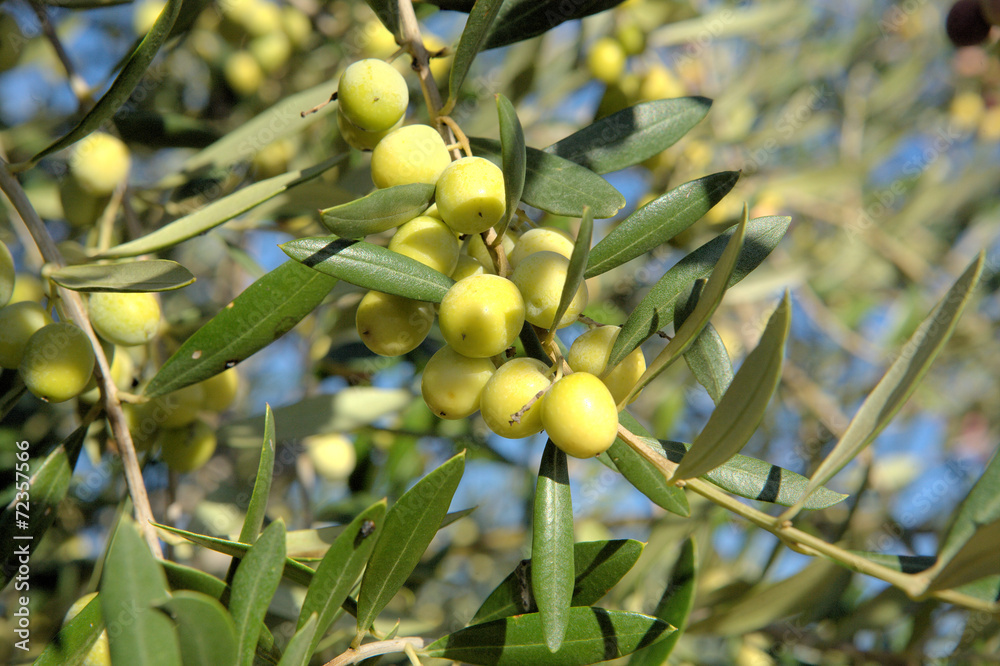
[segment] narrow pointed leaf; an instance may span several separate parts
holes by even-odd
[[[310,237],[287,242],[279,246],[290,257],[317,272],[338,278],[358,286],[417,300],[439,303],[454,281],[449,277],[415,260],[385,248],[361,241],[344,240],[333,237]]]
[[[696,380],[705,387],[716,406],[732,381],[734,373],[731,360],[718,332],[709,322],[686,351],[684,357]],[[690,296],[679,298],[675,303],[675,313],[673,319],[676,326],[682,324],[693,310],[701,293],[704,283],[700,280],[694,283]]]
[[[99,595],[92,599],[75,617],[63,626],[55,637],[32,664],[32,666],[79,666],[84,663],[92,647],[104,629],[104,624],[101,612],[101,601]]]
[[[664,274],[629,316],[616,340],[609,357],[608,368],[616,365],[657,331],[672,323],[673,303],[695,280],[709,277],[736,229],[731,229],[687,255]],[[762,262],[778,244],[788,228],[791,219],[787,217],[763,217],[752,220],[747,224],[746,237],[728,284],[729,288],[739,282]]]
[[[677,468],[673,478],[684,479],[701,476],[729,460],[742,449],[756,430],[765,412],[770,399],[780,380],[785,343],[789,332],[791,315],[788,292],[770,318],[758,346],[747,356],[725,394]]]
[[[281,578],[285,560],[285,528],[282,520],[278,519],[264,530],[239,564],[233,579],[229,608],[235,622],[237,633],[238,663],[244,666],[250,666],[253,662],[257,644],[264,618]]]
[[[76,125],[64,136],[54,142],[31,159],[30,163],[34,164],[44,157],[68,147],[100,127],[112,117],[122,105],[126,103],[135,88],[139,84],[160,48],[167,38],[180,12],[184,0],[168,0],[153,26],[130,55],[107,91]]]
[[[181,663],[180,649],[173,623],[167,616],[152,610],[169,597],[165,574],[131,519],[125,518],[119,524],[105,561],[99,593],[104,624],[108,627],[111,662],[118,664],[141,664],[171,666]]]
[[[592,236],[593,224],[593,217],[589,208],[585,208],[578,234],[571,255],[568,268],[559,303],[553,319],[553,326],[560,322],[584,281],[584,275]]]
[[[169,585],[172,590],[188,590],[200,592],[219,600],[228,586],[224,581],[212,575],[195,568],[180,564],[167,560],[159,560],[160,564],[163,568]]]
[[[295,633],[285,648],[278,666],[307,666],[314,651],[314,645],[318,640],[319,634],[317,630],[317,615],[313,614],[308,619]]]
[[[301,132],[318,119],[332,112],[337,108],[337,104],[327,104],[304,118],[302,113],[328,101],[336,86],[327,80],[313,87],[286,97],[248,121],[243,123],[209,146],[188,158],[181,167],[183,173],[188,174],[211,168],[225,168],[236,163],[250,161],[256,153],[274,141]],[[340,156],[333,159],[344,159]]]
[[[398,2],[395,0],[366,0],[367,4],[376,14],[384,26],[395,36],[400,35]]]
[[[605,117],[544,149],[548,153],[573,161],[599,174],[613,172],[638,164],[670,147],[706,116],[713,101],[699,96],[683,98],[654,100],[632,106]]]
[[[398,226],[418,216],[428,208],[435,192],[435,186],[423,183],[413,183],[376,190],[368,195],[340,205],[321,211],[321,222],[333,233],[340,237],[349,239],[362,238],[370,234],[379,233]]]
[[[590,606],[600,600],[633,566],[642,552],[644,544],[638,541],[627,539],[575,543],[573,547],[574,581],[571,606]],[[530,593],[531,567],[529,560],[525,566],[520,566],[493,590],[470,621],[469,625],[482,623],[537,610]]]
[[[1000,575],[993,575],[958,587],[957,591],[980,600],[995,604],[1000,600]]]
[[[236,629],[232,617],[217,599],[197,592],[187,591],[177,591],[169,599],[160,604],[159,608],[168,614],[176,626],[183,665],[188,666],[234,666],[237,646],[236,641]]]
[[[526,148],[523,130],[513,105],[504,95],[498,93],[496,97],[497,101],[502,159],[502,168],[504,179],[506,208],[503,218],[497,226],[497,232],[500,237],[505,233],[522,197],[526,173]]]
[[[461,88],[476,56],[484,47],[491,28],[503,4],[503,0],[476,0],[469,13],[467,21],[457,46],[449,77],[449,93],[442,112],[450,113],[458,99]]]
[[[159,396],[211,377],[241,362],[289,331],[321,302],[336,283],[334,279],[292,261],[287,261],[257,280],[184,342],[181,346],[163,365],[147,386],[144,392],[149,397]]]
[[[382,500],[368,508],[354,519],[333,542],[317,568],[303,602],[297,625],[297,630],[303,630],[309,620],[315,624],[314,638],[309,645],[309,653],[313,652],[323,635],[336,618],[342,605],[368,562],[383,525],[386,511],[386,501]]]
[[[722,300],[742,249],[747,221],[745,208],[744,217],[729,240],[725,250],[711,273],[695,308],[683,324],[677,327],[674,336],[667,345],[648,366],[620,407],[628,404],[640,390],[674,362],[690,345],[708,322]],[[624,326],[612,350],[611,357],[625,331]],[[610,357],[607,368],[612,366]]]
[[[595,663],[624,656],[664,638],[675,629],[658,619],[637,613],[589,607],[577,607],[569,609],[567,631],[560,650],[555,653],[550,652],[544,640],[540,613],[533,613],[506,618],[471,626],[441,638],[418,652],[426,656],[485,666],[521,666],[529,664],[544,664],[548,666],[578,666]]]
[[[808,484],[808,478],[792,471],[755,458],[737,454],[726,462],[705,474],[704,478],[724,490],[744,498],[786,506],[792,506],[802,498]],[[803,508],[812,510],[826,508],[840,502],[848,496],[822,486],[812,491],[805,501]],[[672,441],[656,442],[671,461],[679,463],[692,444]]]
[[[551,652],[556,652],[562,643],[566,631],[574,584],[573,514],[566,455],[549,440],[542,455],[534,501],[531,567],[531,589],[541,617],[545,642]]]
[[[404,584],[430,543],[449,507],[452,498],[464,471],[465,456],[464,451],[450,459],[419,481],[398,499],[387,512],[382,530],[363,576],[358,599],[358,632],[366,632],[379,613]]]
[[[685,183],[677,187],[632,213],[592,249],[586,275],[589,278],[602,274],[650,251],[682,232],[700,219],[734,187],[739,177],[739,172],[726,171],[718,173]]]
[[[266,404],[265,411],[264,434],[255,482],[239,538],[242,543],[251,544],[255,541],[263,525],[272,482],[276,441],[274,418],[270,405]]]
[[[809,491],[825,483],[873,441],[891,420],[913,392],[916,386],[947,341],[970,298],[983,269],[984,257],[983,253],[971,264],[910,338],[895,361],[855,414],[841,438],[812,475]]]
[[[575,163],[533,148],[527,148],[525,181],[521,199],[524,203],[553,214],[581,218],[585,206],[590,206],[596,219],[613,217],[626,203],[624,197],[602,177]],[[473,137],[470,141],[474,154],[490,160],[502,168],[502,149],[498,141]]]
[[[723,490],[745,498],[791,507],[800,498],[808,483],[808,479],[802,475],[755,458],[738,454],[729,460],[706,474],[704,478]],[[683,512],[669,506],[663,507],[682,516],[690,515],[685,495],[681,489],[671,485],[666,485],[661,473],[637,454],[622,441],[620,445],[645,466],[648,476],[639,478],[646,481],[649,486],[639,486],[635,477],[622,473],[634,486],[659,505],[664,505],[656,499],[655,491],[662,485],[679,492],[678,500],[683,500]],[[631,431],[641,437],[653,449],[675,463],[680,463],[691,444],[681,442],[656,440],[624,409],[619,415],[620,422]],[[829,507],[845,499],[847,495],[834,492],[822,486],[813,491],[803,506],[808,509],[820,509]],[[616,465],[622,464],[617,457],[612,457]],[[613,453],[618,441],[607,453]]]
[[[56,518],[58,506],[68,491],[74,468],[88,430],[88,423],[78,428],[42,460],[29,467],[28,450],[15,444],[9,454],[14,463],[10,472],[16,493],[11,501],[0,514],[0,589],[4,588],[17,573],[24,556],[33,553]]]
[[[164,260],[148,260],[110,264],[91,264],[68,266],[59,269],[51,275],[51,279],[59,285],[75,291],[88,292],[153,292],[174,290],[193,283],[196,277],[187,269],[174,261]]]
[[[152,523],[154,526],[168,532],[179,536],[193,543],[236,558],[245,558],[251,548],[249,544],[203,535],[156,523]],[[307,586],[311,583],[314,573],[313,569],[297,561],[286,557],[283,564],[283,577],[298,584]]]
[[[995,454],[983,473],[959,508],[955,516],[938,554],[939,568],[949,563],[982,526],[1000,520],[1000,454]]]
[[[134,256],[161,251],[198,236],[301,184],[311,180],[343,160],[344,155],[339,155],[306,169],[282,174],[250,185],[236,191],[137,239],[113,247],[100,254],[99,258],[117,258]]]
[[[653,615],[677,629],[663,640],[636,653],[629,660],[630,666],[659,666],[666,663],[669,656],[683,632],[689,615],[693,607],[697,580],[697,554],[694,540],[690,536],[683,543],[679,557],[675,563],[667,586]]]
[[[663,474],[634,450],[623,440],[619,437],[605,453],[600,455],[599,459],[610,467],[617,470],[638,490],[657,505],[677,515],[686,517],[690,515],[690,507],[684,490],[674,485],[667,484]],[[632,432],[655,442],[644,428],[625,409],[619,412],[619,421]]]

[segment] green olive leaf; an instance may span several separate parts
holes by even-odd
[[[414,183],[375,190],[367,196],[321,211],[321,222],[334,234],[347,239],[361,238],[370,234],[379,233],[398,226],[418,216],[428,208],[435,192],[435,186],[422,183]]]
[[[483,49],[491,28],[505,0],[475,0],[475,4],[471,7],[467,21],[457,46],[449,77],[449,95],[440,113],[447,114],[453,110],[458,98],[462,85],[477,54]]]
[[[573,161],[599,174],[614,172],[640,163],[670,147],[707,115],[713,101],[702,97],[687,97],[683,98],[654,100],[629,107],[605,117],[544,149],[548,153]]]
[[[608,367],[613,367],[656,332],[672,322],[674,301],[696,280],[710,276],[736,229],[731,229],[696,249],[665,272],[629,316],[616,340],[609,357]],[[727,286],[731,287],[760,265],[781,240],[788,229],[791,220],[787,217],[763,217],[752,220],[747,224],[745,240]]]
[[[732,189],[739,178],[739,172],[728,171],[714,174],[682,184],[634,212],[617,226],[591,250],[586,276],[590,278],[606,272],[642,255],[672,238],[694,224]]]
[[[361,241],[355,241],[330,237],[310,237],[287,242],[279,246],[291,258],[320,273],[338,278],[358,286],[417,300],[439,303],[454,282],[451,278],[411,258],[385,248]]]
[[[558,652],[566,632],[574,584],[573,513],[566,454],[549,439],[543,452],[535,494],[532,535],[531,578],[531,589],[540,614],[545,642],[551,652]]]
[[[687,537],[681,547],[681,551],[673,567],[668,583],[653,615],[678,629],[663,640],[634,653],[629,662],[629,666],[659,666],[666,663],[670,654],[683,632],[686,623],[694,604],[698,570],[696,545],[693,537]]]
[[[174,261],[153,259],[149,260],[106,264],[87,264],[62,267],[51,274],[51,279],[59,285],[71,290],[83,292],[153,292],[175,290],[191,284],[196,280],[188,269]]]
[[[527,154],[522,127],[512,103],[502,94],[497,93],[496,97],[499,117],[500,138],[502,153],[502,168],[504,179],[506,208],[503,218],[496,228],[498,236],[503,236],[521,200],[525,182]]]

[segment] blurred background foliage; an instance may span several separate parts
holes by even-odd
[[[890,428],[830,485],[851,499],[799,519],[802,526],[850,548],[899,554],[933,555],[946,520],[997,448],[1000,377],[1000,235],[1000,62],[990,46],[955,49],[944,36],[945,3],[926,0],[766,1],[628,0],[616,9],[565,24],[539,38],[486,52],[478,59],[453,116],[468,135],[497,137],[494,92],[503,92],[516,104],[529,146],[544,147],[597,118],[637,101],[694,94],[715,100],[707,118],[676,145],[641,166],[607,176],[630,203],[617,219],[678,184],[721,170],[743,171],[735,190],[672,245],[591,281],[591,318],[617,324],[669,265],[737,220],[745,201],[752,215],[791,215],[788,236],[758,271],[731,290],[713,321],[736,363],[754,346],[783,289],[790,288],[795,312],[783,382],[760,431],[744,452],[808,475],[936,299],[981,249],[987,251],[986,283],[922,385]],[[369,192],[368,157],[344,145],[329,106],[303,119],[297,113],[328,97],[343,66],[359,57],[392,55],[395,45],[364,2],[234,0],[220,4],[185,2],[187,19],[113,123],[134,153],[130,188],[95,225],[71,224],[72,204],[59,197],[66,156],[57,154],[21,176],[23,184],[67,256],[129,240],[244,184],[345,154],[343,162],[320,177],[167,254],[198,276],[195,285],[162,295],[167,327],[149,358],[136,354],[134,382],[142,384],[190,333],[261,274],[285,260],[277,243],[322,231],[315,212]],[[240,388],[234,407],[206,418],[219,427],[220,447],[207,467],[180,477],[154,461],[144,469],[156,516],[181,528],[228,537],[238,532],[255,473],[265,401],[274,407],[280,442],[268,519],[284,518],[306,556],[324,544],[322,527],[348,519],[381,496],[397,497],[418,477],[465,447],[470,459],[452,509],[477,508],[440,534],[421,565],[385,614],[402,618],[401,634],[440,633],[464,625],[492,588],[527,555],[531,496],[544,438],[512,442],[490,435],[478,417],[455,422],[438,421],[425,407],[413,380],[440,341],[430,340],[400,360],[375,357],[357,340],[353,313],[362,291],[340,282],[326,303],[291,333],[239,366]],[[621,536],[649,542],[638,564],[609,595],[606,606],[652,612],[685,534],[700,536],[701,578],[690,629],[673,654],[678,663],[987,663],[1000,651],[997,617],[909,599],[887,585],[790,552],[773,537],[692,496],[692,519],[666,514],[597,462],[572,460],[577,541]],[[39,5],[7,0],[0,7],[0,148],[11,163],[26,159],[66,131],[100,93],[160,7],[151,1],[57,0]],[[92,430],[70,494],[34,560],[36,639],[53,634],[69,603],[92,585],[125,490],[106,432]],[[685,368],[675,367],[646,389],[632,409],[658,437],[690,441],[707,419],[713,403]],[[13,467],[12,441],[26,439],[39,448],[63,438],[82,414],[27,397],[0,423],[0,468]],[[41,298],[40,259],[6,209],[2,237],[16,255],[22,300]],[[265,123],[198,170],[175,177],[191,155],[293,95],[308,90],[296,107],[264,116]],[[607,85],[588,72],[588,55],[600,37],[615,35],[629,53],[626,72]],[[417,4],[429,50],[441,49],[458,39],[465,15]],[[294,628],[300,591],[283,585],[271,609],[276,637]],[[229,558],[176,542],[169,557],[224,576]],[[785,585],[745,606],[746,592]],[[578,221],[541,215],[544,223],[571,229]],[[433,73],[445,85],[448,59],[439,58]],[[419,94],[410,117],[427,118]],[[0,640],[0,660],[16,658]],[[616,222],[598,223],[598,239]]]

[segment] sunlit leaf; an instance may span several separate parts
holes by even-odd
[[[502,158],[502,170],[504,175],[505,197],[506,206],[504,216],[496,227],[498,235],[503,236],[522,198],[526,173],[526,147],[522,127],[512,103],[502,94],[497,93],[497,100]]]
[[[250,666],[253,662],[258,639],[265,615],[281,578],[285,560],[285,524],[280,518],[268,526],[249,549],[237,568],[233,581],[229,607],[236,625],[239,664]]]
[[[345,156],[338,155],[310,168],[286,173],[255,183],[234,192],[139,238],[113,247],[99,254],[100,258],[113,258],[135,256],[163,250],[200,235],[297,186],[314,178],[340,162]]]
[[[617,226],[591,250],[586,276],[590,278],[606,272],[642,255],[679,234],[703,216],[734,187],[739,177],[739,172],[726,171],[684,183],[635,211]]]
[[[855,414],[841,438],[812,475],[809,490],[824,484],[874,440],[891,420],[913,392],[916,386],[951,335],[977,284],[983,268],[984,258],[983,253],[971,264],[910,338],[895,361]]]
[[[328,209],[321,211],[321,220],[326,228],[338,236],[347,239],[362,238],[370,234],[379,233],[398,226],[418,216],[428,208],[435,192],[435,186],[422,183],[413,183],[376,190],[368,195]]]
[[[621,657],[664,638],[675,629],[658,619],[637,613],[590,607],[569,608],[566,633],[560,650],[555,653],[550,652],[544,639],[540,613],[525,614],[474,625],[443,637],[418,652],[427,656],[486,666],[521,666],[531,664],[544,664],[548,666],[579,666]]]
[[[336,618],[342,604],[349,594],[367,563],[377,540],[385,518],[386,502],[382,500],[368,508],[354,519],[333,542],[317,568],[303,602],[297,625],[298,630],[304,629],[307,623],[315,617],[315,633],[309,648],[310,653],[314,650],[325,632]]]
[[[626,539],[604,541],[580,542],[573,544],[574,579],[571,606],[589,606],[600,600],[633,566],[642,552],[644,544],[638,541]],[[524,613],[538,611],[530,591],[530,584],[532,577],[530,560],[526,560],[492,591],[468,624],[476,624]]]
[[[693,607],[697,580],[697,552],[693,538],[689,537],[683,543],[680,554],[675,564],[666,588],[653,615],[678,629],[663,640],[635,653],[629,660],[630,666],[659,666],[666,663],[669,656],[683,632],[688,617]]]
[[[851,550],[852,554],[859,555],[871,561],[896,571],[909,574],[922,572],[928,569],[934,565],[936,558],[932,556],[918,556],[896,555],[882,553],[858,551]]]
[[[609,357],[608,366],[613,367],[656,332],[672,322],[674,301],[696,280],[708,277],[720,259],[735,229],[731,229],[687,255],[665,273],[647,294],[629,316],[616,340]],[[745,240],[728,284],[730,288],[759,266],[781,240],[791,223],[789,217],[763,217],[752,220],[747,224]]]
[[[533,521],[531,567],[532,571],[531,588],[541,619],[545,642],[550,651],[556,652],[562,643],[566,631],[574,584],[573,514],[566,455],[549,440],[543,452],[535,494]]]
[[[705,478],[722,489],[745,498],[787,506],[791,506],[802,498],[808,484],[808,479],[800,474],[755,458],[742,455],[736,455],[720,466],[707,473]],[[849,496],[828,489],[823,485],[811,491],[803,505],[806,509],[823,509],[838,503]],[[681,459],[682,451],[691,444],[675,442],[662,442],[670,459],[678,463]]]
[[[180,650],[173,622],[165,615],[152,609],[170,598],[164,572],[140,535],[137,527],[129,518],[122,518],[115,533],[104,564],[100,588],[101,607],[105,626],[122,628],[123,618],[128,618],[127,630],[109,631],[111,663],[175,666],[181,662]]]
[[[270,405],[265,404],[264,432],[257,472],[253,489],[239,537],[239,541],[243,543],[252,544],[256,539],[263,525],[272,481],[276,443],[274,418]]]
[[[449,77],[449,95],[441,112],[450,113],[456,103],[463,83],[476,56],[484,47],[492,26],[505,0],[476,0],[469,12],[468,18],[457,46]]]
[[[308,237],[287,242],[278,246],[290,257],[317,272],[338,278],[358,286],[417,300],[439,303],[454,281],[449,277],[415,260],[386,248],[361,241],[344,240],[333,237]]]
[[[17,573],[24,557],[30,557],[57,516],[57,508],[67,492],[76,462],[87,434],[88,423],[78,428],[42,460],[30,465],[28,458],[28,450],[16,444],[11,447],[12,465],[8,472],[18,492],[0,514],[0,589],[4,588]],[[20,440],[15,437],[15,441],[28,445],[27,440]]]
[[[72,290],[84,292],[153,292],[174,290],[193,283],[196,277],[187,269],[174,261],[162,260],[139,261],[105,264],[87,264],[62,267],[51,274],[51,279],[58,284]]]
[[[780,380],[785,343],[790,329],[791,313],[788,292],[770,318],[758,345],[746,358],[705,426],[697,436],[675,472],[674,479],[686,479],[703,475],[730,459],[742,449],[756,430],[765,412],[770,399]]]
[[[605,117],[544,149],[547,152],[575,162],[599,174],[616,171],[638,164],[670,147],[706,116],[713,101],[702,97],[687,97],[683,98],[654,100],[629,107]]]
[[[186,340],[176,352],[164,363],[145,389],[145,396],[154,397],[168,393],[213,376],[238,364],[289,331],[318,305],[336,284],[336,280],[292,261],[287,261],[257,280]]]
[[[639,391],[668,367],[687,349],[708,322],[722,300],[739,257],[744,239],[747,220],[745,209],[744,217],[729,241],[725,250],[712,271],[697,304],[685,322],[676,328],[674,336],[658,355],[649,364],[619,408],[629,403]],[[610,356],[614,358],[618,343],[625,332],[624,327],[615,342]],[[611,357],[607,367],[612,367]]]
[[[717,405],[732,381],[734,373],[731,360],[720,336],[712,324],[708,323],[692,343],[684,354],[684,358],[697,381],[704,386],[715,404]],[[693,310],[704,286],[704,281],[699,280],[694,283],[689,298],[682,297],[675,301],[675,313],[673,319],[676,326],[682,324]]]
[[[127,102],[133,91],[142,79],[160,48],[167,38],[181,10],[183,0],[168,0],[152,28],[130,55],[109,88],[79,122],[65,135],[31,158],[30,163],[34,164],[44,157],[68,147],[100,127],[114,115],[121,106]]]
[[[236,630],[232,617],[217,599],[197,592],[181,590],[175,593],[158,607],[163,610],[170,616],[176,626],[183,665],[188,666],[230,666],[235,664],[236,646]]]
[[[394,503],[386,515],[383,528],[363,576],[358,599],[358,632],[366,631],[384,607],[404,584],[433,538],[449,507],[452,497],[464,472],[465,456],[463,451],[447,461],[415,484]]]
[[[624,198],[618,191],[599,175],[568,160],[529,147],[526,151],[526,174],[521,199],[524,203],[556,215],[579,217],[583,215],[584,206],[590,206],[596,219],[613,217],[626,203]],[[502,168],[502,150],[499,141],[481,138],[471,137],[470,142],[475,155],[489,159]]]
[[[571,304],[584,280],[584,273],[587,263],[592,236],[593,224],[593,216],[587,207],[584,212],[569,263],[558,306],[553,318],[554,326],[561,321],[564,315]]]

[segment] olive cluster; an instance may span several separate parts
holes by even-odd
[[[544,429],[556,445],[573,456],[590,457],[605,451],[617,438],[617,404],[625,398],[646,367],[640,349],[607,373],[607,362],[618,328],[600,326],[579,337],[570,350],[566,368],[555,346],[549,364],[529,357],[513,357],[513,348],[526,322],[544,333],[575,323],[588,303],[587,285],[582,283],[562,316],[556,320],[575,240],[560,229],[534,227],[519,237],[510,232],[495,241],[493,251],[508,257],[502,274],[482,236],[500,223],[507,207],[502,170],[488,160],[470,155],[453,161],[441,134],[429,125],[402,125],[408,102],[406,81],[392,66],[372,58],[357,62],[345,69],[338,86],[339,125],[344,138],[355,148],[371,150],[372,181],[380,188],[417,183],[435,185],[434,205],[421,215],[399,226],[387,247],[456,279],[436,310],[438,325],[446,345],[433,355],[422,372],[422,394],[428,407],[442,419],[461,419],[480,411],[490,430],[509,439],[530,436]],[[436,318],[433,304],[371,290],[361,299],[356,316],[357,332],[366,346],[378,355],[396,356],[411,352],[428,336]]]

